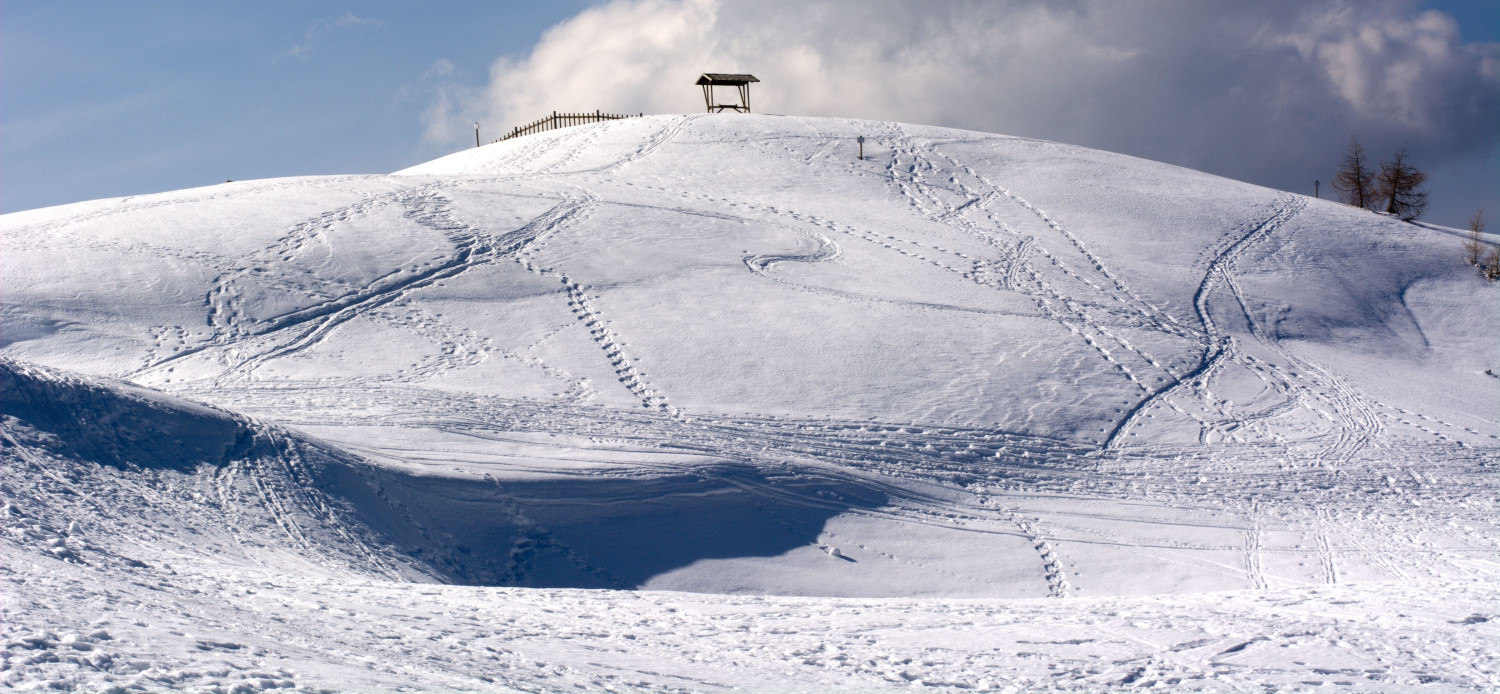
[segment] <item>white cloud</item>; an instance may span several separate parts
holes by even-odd
[[[444,58],[440,58],[433,63],[424,73],[422,77],[425,80],[447,78],[454,74],[456,67],[452,62]]]
[[[1418,160],[1434,164],[1475,155],[1496,157],[1500,134],[1500,44],[1463,44],[1453,19],[1438,12],[1417,13],[1403,0],[1297,2],[1292,0],[1258,2],[1146,0],[1136,2],[1015,0],[926,2],[891,0],[617,0],[588,10],[548,30],[528,58],[496,61],[485,87],[443,90],[425,116],[428,139],[458,142],[476,119],[493,133],[557,110],[689,112],[703,108],[693,81],[701,71],[747,71],[764,80],[753,88],[756,111],[900,120],[1046,138],[1144,156],[1278,187],[1308,188],[1313,177],[1325,178],[1350,134],[1358,132],[1377,154],[1407,143]]]
[[[321,37],[335,30],[351,27],[379,27],[384,26],[384,22],[378,19],[362,18],[347,10],[338,17],[315,20],[304,33],[302,41],[288,50],[288,54],[294,56],[304,56],[313,50]]]

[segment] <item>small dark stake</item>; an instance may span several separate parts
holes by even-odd
[[[476,121],[474,125],[475,131],[476,147],[480,147],[480,142],[479,125]]]
[[[1315,179],[1315,198],[1320,198],[1319,189],[1320,181]]]
[[[865,139],[862,135],[857,137],[857,141],[859,145],[859,159],[863,161],[863,144]]]

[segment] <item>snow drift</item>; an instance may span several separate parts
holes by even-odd
[[[275,561],[334,565],[340,573],[389,579],[477,584],[626,588],[699,559],[734,556],[775,556],[813,541],[823,521],[854,504],[878,507],[885,498],[876,490],[841,489],[844,503],[792,504],[753,489],[771,486],[755,469],[707,466],[697,475],[663,475],[649,479],[517,480],[503,484],[491,477],[431,476],[378,467],[324,444],[253,420],[136,387],[64,375],[50,369],[0,360],[8,457],[15,460],[10,513],[32,518],[83,518],[103,536],[87,548],[111,557],[108,547],[141,539],[141,516],[176,533],[208,538],[232,534],[234,543],[196,542],[189,546],[210,561],[264,563],[261,551],[286,553]],[[108,489],[113,502],[84,509],[52,499],[59,474],[83,489]],[[126,564],[154,563],[163,557],[137,547]],[[806,479],[781,486],[787,495],[816,482]],[[580,506],[604,507],[579,519],[575,511]],[[80,549],[65,555],[83,562],[93,554]],[[795,522],[803,531],[778,526],[770,519]]]

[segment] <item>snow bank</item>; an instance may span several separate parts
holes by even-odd
[[[25,428],[27,440],[55,454],[120,467],[190,471],[201,465],[217,467],[255,455],[252,432],[245,418],[123,383],[103,384],[64,374],[55,370],[0,358],[0,408],[11,427]]]

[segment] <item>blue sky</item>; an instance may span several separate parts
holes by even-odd
[[[1500,137],[1493,132],[1493,82],[1483,84],[1479,107],[1460,101],[1474,90],[1461,62],[1430,67],[1428,82],[1452,81],[1448,92],[1426,90],[1431,112],[1417,116],[1444,125],[1387,129],[1368,113],[1343,112],[1313,98],[1271,114],[1246,112],[1244,126],[1263,140],[1241,149],[1211,144],[1238,130],[1220,92],[1226,80],[1257,88],[1285,90],[1272,73],[1285,68],[1268,61],[1178,71],[1172,78],[1129,80],[1131,73],[1103,72],[1089,81],[1090,64],[1075,65],[1045,88],[1019,77],[995,87],[996,95],[923,94],[915,83],[887,93],[865,91],[819,102],[819,84],[785,58],[788,49],[821,50],[819,70],[850,82],[871,78],[858,68],[922,74],[912,55],[945,53],[966,39],[977,46],[960,60],[1024,63],[1025,37],[1013,37],[1017,55],[996,53],[988,40],[1039,12],[1031,1],[930,3],[889,0],[809,6],[804,1],[646,0],[523,2],[34,2],[11,0],[0,6],[0,212],[254,178],[314,174],[387,172],[434,158],[471,142],[474,119],[490,134],[555,107],[668,112],[691,109],[698,96],[690,85],[673,92],[679,74],[712,69],[748,69],[773,77],[756,100],[776,112],[897,119],[1047,138],[1144,156],[1299,192],[1334,163],[1347,133],[1361,132],[1377,154],[1405,143],[1433,169],[1434,222],[1458,225],[1479,205],[1491,205],[1500,175]],[[1166,66],[1212,64],[1204,43],[1188,40],[1208,25],[1247,22],[1239,3],[1139,3],[1125,12],[1045,8],[1052,21],[1077,21],[1076,33],[1129,54],[1159,52],[1137,74],[1156,75]],[[1250,3],[1249,20],[1326,49],[1364,25],[1368,5],[1392,38],[1428,8],[1456,18],[1461,41],[1500,43],[1500,0],[1301,2]],[[618,92],[590,90],[588,75],[638,57],[652,88],[622,83]],[[1310,37],[1297,29],[1310,4],[1327,10],[1317,23],[1350,23]],[[1318,122],[1315,148],[1284,133],[1297,128],[1297,112]],[[1011,93],[1027,93],[1032,112],[1017,112]],[[688,33],[664,34],[671,20],[687,17]],[[1480,111],[1449,123],[1447,109]],[[1285,118],[1278,130],[1265,130],[1265,119]],[[882,67],[883,54],[903,62]]]
[[[5,212],[102,197],[163,191],[236,179],[327,173],[376,173],[394,170],[452,151],[452,144],[424,141],[420,114],[431,98],[425,75],[440,58],[451,62],[457,76],[481,81],[496,57],[526,54],[544,30],[587,6],[587,2],[559,0],[544,3],[288,2],[35,2],[16,0],[0,4],[0,209]]]

